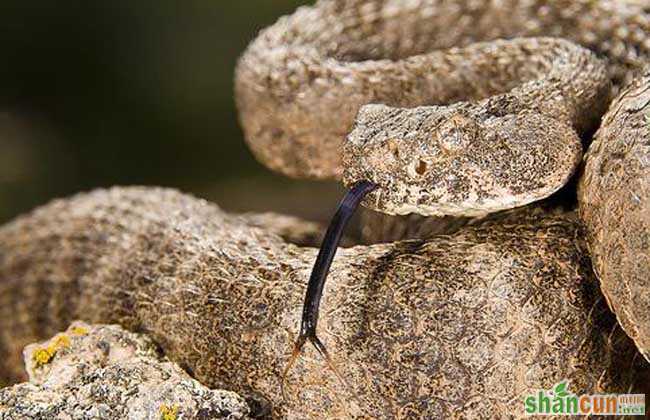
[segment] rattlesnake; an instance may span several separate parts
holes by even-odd
[[[304,7],[261,32],[245,53],[237,66],[236,93],[247,142],[259,160],[271,168],[293,177],[340,178],[348,185],[360,180],[371,181],[379,186],[365,201],[366,206],[392,215],[415,213],[426,216],[479,216],[543,199],[564,186],[581,159],[580,137],[586,145],[608,104],[610,80],[615,94],[637,77],[637,89],[616,101],[599,132],[608,144],[593,151],[581,194],[582,212],[589,229],[592,249],[611,305],[617,310],[624,326],[645,354],[650,354],[650,284],[646,274],[650,268],[650,198],[648,192],[648,104],[644,68],[650,61],[650,2],[598,0],[507,0],[503,1],[441,0],[321,0],[311,7]],[[620,223],[634,217],[634,229]],[[633,196],[634,204],[616,204]]]
[[[574,392],[639,391],[634,384],[647,367],[606,309],[593,276],[580,223],[571,211],[531,206],[432,239],[343,248],[333,266],[319,332],[353,389],[345,389],[310,351],[290,375],[291,392],[283,400],[279,381],[297,328],[307,273],[317,253],[286,241],[308,237],[311,225],[270,216],[230,216],[207,202],[169,190],[150,188],[113,188],[53,202],[0,228],[0,352],[3,376],[16,378],[19,348],[64,328],[76,317],[92,322],[114,322],[149,333],[169,356],[204,383],[262,395],[272,403],[274,415],[295,418],[424,418],[521,416],[521,394],[569,378]],[[617,92],[638,75],[649,54],[650,5],[641,2],[567,1],[322,0],[264,30],[244,54],[237,68],[236,93],[247,141],[260,161],[290,176],[342,177],[347,184],[366,178],[380,185],[364,204],[386,213],[480,215],[546,198],[565,183],[580,162],[581,138],[587,141],[607,106],[611,79]],[[639,144],[647,145],[648,131],[642,124],[650,95],[640,87],[648,83],[646,76],[619,98],[600,129],[599,140],[617,136],[619,124],[634,120],[633,134],[644,136]],[[606,169],[588,164],[580,197],[590,243],[600,276],[608,275],[609,260],[598,258],[601,228],[590,220],[589,211],[608,221],[611,206],[600,206],[590,188]],[[625,309],[624,327],[643,351],[646,342],[625,292],[606,295],[614,310],[622,299]],[[642,177],[649,166],[647,148],[637,146],[625,156]],[[642,215],[638,231],[616,241],[634,241],[633,252],[643,252],[648,226]],[[492,40],[526,35],[560,36],[588,47],[592,52],[555,38]],[[648,209],[648,192],[637,188],[638,208]],[[612,152],[602,147],[589,153],[591,160]],[[602,185],[599,197],[606,197],[610,185]],[[457,49],[425,54],[429,50],[452,47]],[[436,102],[450,105],[443,108],[423,106]],[[490,143],[496,134],[501,150]],[[642,253],[640,269],[649,259]]]

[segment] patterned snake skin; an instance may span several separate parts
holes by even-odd
[[[637,74],[650,57],[650,3],[641,1],[547,0],[474,1],[470,0],[322,0],[312,7],[304,7],[261,32],[240,60],[236,76],[236,95],[248,144],[262,163],[291,177],[342,177],[347,185],[364,178],[381,185],[364,204],[387,214],[405,214],[474,216],[523,205],[550,195],[565,183],[581,158],[579,137],[590,133],[607,107],[610,78],[617,87]]]
[[[637,324],[645,320],[647,266],[649,193],[635,182],[649,181],[647,76],[622,89],[639,74],[650,53],[650,3],[643,1],[543,0],[323,0],[310,7],[304,7],[261,32],[242,57],[236,73],[236,96],[247,141],[257,157],[268,166],[292,177],[341,178],[348,184],[364,177],[380,185],[364,204],[387,214],[478,216],[544,199],[566,183],[580,162],[583,148],[607,111],[581,182],[580,213],[587,225],[587,233],[573,212],[531,206],[424,241],[406,241],[340,249],[324,297],[319,333],[353,388],[345,389],[309,350],[290,373],[288,399],[280,394],[280,378],[299,323],[305,283],[317,250],[290,242],[310,243],[314,228],[308,224],[275,216],[233,216],[204,201],[171,190],[135,187],[96,191],[53,202],[0,228],[0,375],[13,381],[20,376],[19,353],[24,345],[63,329],[74,319],[117,324],[151,335],[168,356],[204,383],[267,399],[275,418],[353,418],[404,419],[521,417],[521,395],[569,378],[573,393],[641,392],[648,366],[606,307],[608,302],[642,351],[648,331]],[[593,253],[607,299],[599,292],[584,238]],[[608,109],[611,96],[621,91],[617,108]],[[613,192],[627,198],[623,205],[616,204]],[[613,238],[600,249],[603,236]]]

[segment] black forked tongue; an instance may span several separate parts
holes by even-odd
[[[373,182],[363,180],[356,183],[345,195],[330,223],[322,243],[310,277],[304,301],[300,333],[294,345],[292,354],[284,371],[281,384],[283,397],[287,398],[284,389],[286,377],[293,365],[301,354],[306,343],[311,343],[337,377],[347,388],[351,389],[349,385],[334,364],[326,348],[316,335],[316,331],[319,313],[319,307],[328,273],[332,262],[337,250],[345,228],[350,219],[365,196],[377,187]]]

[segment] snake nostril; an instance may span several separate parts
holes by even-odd
[[[419,175],[423,175],[426,172],[427,168],[427,163],[422,160],[419,160],[415,168],[415,172]]]

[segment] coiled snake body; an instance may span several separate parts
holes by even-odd
[[[504,418],[523,414],[517,405],[524,393],[570,378],[572,391],[600,393],[634,390],[646,365],[607,311],[592,273],[581,227],[573,212],[530,206],[448,235],[341,250],[333,264],[318,331],[354,392],[355,399],[322,366],[316,353],[309,353],[292,369],[290,396],[281,397],[280,380],[300,315],[305,282],[316,250],[292,244],[314,229],[300,222],[271,216],[232,216],[201,200],[168,190],[145,188],[114,188],[56,201],[0,228],[0,374],[16,378],[19,348],[63,328],[76,317],[92,322],[114,322],[151,334],[168,356],[206,384],[262,394],[272,403],[274,415],[292,418]],[[650,232],[650,128],[650,77],[641,70],[650,59],[650,5],[647,1],[571,0],[323,0],[281,19],[252,42],[236,68],[236,96],[247,141],[259,161],[292,177],[341,178],[348,185],[364,179],[378,186],[363,203],[384,213],[479,216],[541,200],[561,188],[576,170],[585,146],[606,111],[580,182],[580,213],[587,227],[589,247],[607,299],[628,334],[647,357],[650,346],[648,281]],[[611,93],[621,93],[608,111]]]
[[[615,101],[597,135],[580,188],[580,210],[588,229],[591,252],[608,302],[643,354],[650,360],[650,199],[650,127],[647,66],[650,61],[650,1],[537,0],[475,1],[416,0],[338,1],[320,0],[314,7],[305,7],[264,30],[243,55],[237,69],[236,92],[246,139],[258,159],[271,168],[293,177],[340,178],[348,185],[367,180],[379,186],[365,201],[366,206],[391,215],[454,216],[480,216],[544,199],[566,184],[582,158],[581,139],[587,146],[611,98],[636,78],[632,86]]]
[[[647,2],[631,1],[556,0],[536,1],[454,1],[434,0],[326,1],[299,10],[262,32],[240,60],[236,80],[236,93],[248,144],[262,163],[291,177],[341,177],[349,185],[363,178],[381,185],[365,203],[371,207],[389,214],[477,215],[522,205],[546,197],[566,183],[581,157],[579,137],[595,127],[606,106],[610,77],[618,85],[630,80],[650,57],[650,26]],[[590,49],[594,54],[559,38],[572,41]],[[556,38],[517,38],[545,35]]]
[[[603,279],[607,296],[637,302],[623,319],[637,319],[626,328],[637,341],[650,333],[650,326],[640,328],[631,324],[650,324],[650,283],[642,273],[650,268],[649,218],[633,216],[634,230],[617,231],[633,213],[650,214],[646,186],[648,169],[645,88],[644,70],[650,61],[650,2],[643,0],[507,0],[503,1],[441,0],[320,0],[315,6],[302,8],[261,32],[239,61],[236,80],[237,99],[248,144],[260,161],[273,169],[294,177],[341,178],[348,185],[364,179],[379,185],[363,204],[388,215],[415,213],[426,216],[479,216],[543,199],[564,186],[582,158],[581,141],[587,146],[611,97],[637,78],[634,87],[621,95],[605,119],[599,135],[610,143],[594,150],[581,191],[582,214],[589,230],[597,271],[613,273]],[[623,236],[616,245],[602,240],[614,234]],[[616,273],[634,266],[623,280]],[[607,277],[617,278],[616,285],[607,288]],[[636,278],[636,286],[625,285],[628,278]],[[610,254],[608,266],[599,255]]]

